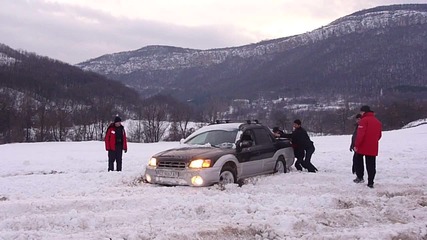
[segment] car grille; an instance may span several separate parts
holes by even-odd
[[[185,168],[185,164],[184,162],[172,161],[160,161],[158,165],[159,168],[176,168],[183,169]]]

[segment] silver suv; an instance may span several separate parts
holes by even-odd
[[[150,183],[170,185],[208,186],[217,183],[223,184],[232,183],[236,183],[246,178],[264,174],[279,172],[284,174],[294,162],[294,153],[289,139],[276,139],[269,128],[261,124],[248,122],[244,123],[225,123],[215,124],[203,127],[196,131],[184,140],[181,141],[181,147],[164,151],[156,154],[150,159],[144,175],[145,180]]]

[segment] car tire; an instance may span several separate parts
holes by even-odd
[[[221,170],[219,178],[219,184],[223,185],[233,183],[233,184],[237,182],[236,172],[235,169],[228,165],[225,165]]]
[[[277,160],[275,166],[274,173],[286,173],[286,162],[283,156],[280,156]]]

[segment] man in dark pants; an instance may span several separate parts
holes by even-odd
[[[121,123],[121,117],[116,116],[113,123],[111,123],[107,129],[105,140],[105,145],[108,152],[108,171],[114,171],[114,162],[116,162],[117,168],[116,166],[117,171],[122,171],[122,151],[127,152],[127,140],[125,130]]]
[[[374,180],[376,173],[376,157],[378,154],[379,145],[379,141],[381,137],[382,125],[380,121],[375,117],[374,113],[369,106],[362,106],[360,111],[362,116],[358,127],[356,139],[354,149],[357,154],[356,157],[356,163],[355,167],[357,178],[353,180],[356,183],[363,183],[364,171],[363,156],[365,156],[366,167],[368,176],[368,182],[367,187],[373,188],[374,184]]]
[[[357,133],[359,122],[361,118],[362,115],[361,114],[357,114],[355,118],[356,124],[355,122],[355,127],[354,132],[353,132],[351,141],[350,150],[352,152],[354,151],[353,157],[352,168],[352,173],[355,174],[355,163],[357,159],[357,154],[354,150],[354,146],[356,139]]]
[[[295,166],[297,170],[302,171],[303,167],[307,169],[310,172],[315,172],[319,170],[311,163],[311,157],[315,150],[314,144],[310,139],[308,135],[306,130],[301,126],[301,122],[299,119],[295,119],[293,127],[294,129],[292,134],[282,134],[284,137],[292,139],[292,143],[294,150],[294,154],[297,159]]]

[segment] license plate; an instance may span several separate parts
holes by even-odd
[[[179,177],[179,173],[175,171],[160,170],[156,170],[156,172],[157,176],[162,177],[174,178],[178,178]]]

